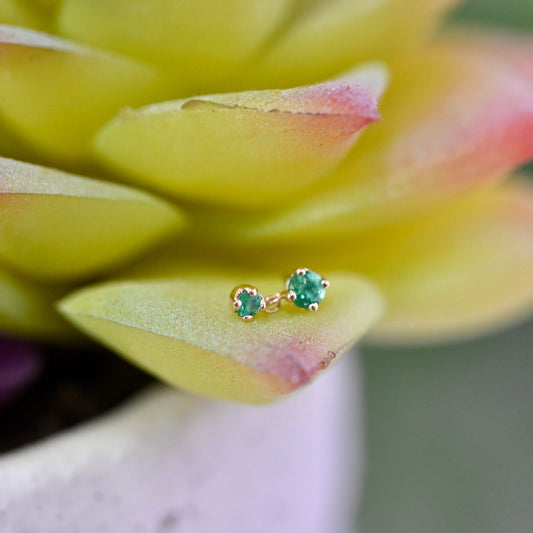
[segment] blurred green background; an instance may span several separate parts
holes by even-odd
[[[471,343],[428,350],[390,350],[366,349],[364,355],[367,389],[367,452],[368,458],[367,483],[360,520],[362,533],[532,533],[533,522],[533,323]]]
[[[509,26],[520,29],[531,31],[533,27],[533,0],[468,0],[456,11],[456,18],[478,22],[485,22],[502,26]]]
[[[533,529],[533,322],[472,342],[437,348],[389,349],[364,348],[363,357],[366,377],[367,421],[367,481],[358,523],[362,533],[531,533]],[[456,12],[457,19],[515,27],[533,33],[533,0],[469,0]]]

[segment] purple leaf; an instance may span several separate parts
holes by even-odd
[[[11,400],[19,394],[37,378],[42,368],[42,360],[39,352],[29,345],[25,343],[11,339],[0,338],[0,406]]]

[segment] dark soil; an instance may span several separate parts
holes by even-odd
[[[0,406],[0,454],[34,442],[64,429],[72,427],[108,411],[148,384],[152,380],[149,376],[115,355],[98,348],[91,350],[62,350],[55,348],[46,350],[44,368],[38,380],[17,399],[6,405]]]

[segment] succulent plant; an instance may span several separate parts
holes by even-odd
[[[533,43],[525,38],[438,29],[454,0],[358,2],[354,0],[194,0],[66,0],[0,1],[0,212],[0,331],[54,343],[78,343],[85,334],[168,383],[200,395],[252,403],[270,402],[306,385],[367,332],[380,343],[440,342],[483,332],[523,317],[533,306],[533,188],[525,181],[507,176],[533,155]],[[279,292],[288,274],[304,266],[321,273],[331,284],[317,314],[287,304],[275,315],[260,314],[248,324],[236,317],[228,296],[234,286],[249,282],[267,294]]]

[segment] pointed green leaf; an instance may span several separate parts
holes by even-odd
[[[131,59],[92,49],[39,32],[11,26],[0,26],[0,114],[5,125],[41,155],[56,157],[70,164],[90,157],[92,135],[102,125],[113,117],[120,108],[129,105],[141,105],[161,96],[163,90],[159,74],[152,68]]]
[[[0,267],[0,330],[5,333],[35,338],[40,340],[51,341],[69,340],[75,337],[76,332],[64,321],[54,308],[54,302],[65,294],[65,288],[43,287],[17,277]]]
[[[230,82],[236,72],[243,69],[248,63],[255,60],[255,55],[283,23],[292,6],[292,0],[148,0],[64,0],[58,19],[59,32],[71,38],[97,46],[106,48],[156,64],[184,90],[189,93],[215,86],[219,87],[221,82]]]
[[[105,162],[123,172],[124,178],[178,197],[183,196],[212,203],[234,206],[244,209],[286,202],[279,199],[298,197],[297,193],[321,179],[337,167],[356,141],[359,131],[379,118],[376,100],[368,88],[350,78],[299,88],[212,95],[156,104],[137,110],[126,110],[103,128],[96,137],[96,147]]]
[[[365,135],[323,187],[316,190],[316,195],[293,205],[291,209],[252,219],[243,224],[238,220],[216,221],[210,234],[220,240],[226,236],[239,242],[270,244],[312,242],[346,237],[405,219],[419,212],[430,212],[436,205],[489,185],[503,178],[509,171],[533,157],[533,78],[528,70],[533,58],[533,40],[529,39],[529,45],[504,47],[499,40],[471,38],[468,42],[453,36],[435,43],[415,56],[410,56],[393,72],[391,85],[379,109],[384,119],[367,130]]]
[[[8,24],[18,26],[24,26],[38,29],[42,29],[46,26],[45,22],[45,18],[42,13],[28,2],[21,0],[0,0],[0,24]]]
[[[0,258],[13,267],[30,276],[50,280],[72,280],[95,274],[125,261],[178,230],[183,223],[182,215],[168,204],[145,193],[121,186],[81,177],[42,167],[0,157]]]
[[[376,272],[375,279],[387,297],[388,307],[384,320],[373,333],[373,338],[379,342],[394,343],[428,343],[475,336],[524,319],[533,312],[533,187],[525,181],[508,184],[477,199],[443,213],[403,236],[397,235],[395,246],[381,254],[381,265],[375,256]]]
[[[328,78],[356,63],[377,59],[389,59],[409,49],[420,45],[444,15],[459,0],[367,0],[305,1],[300,0],[297,15],[266,51],[265,55],[245,74],[247,84],[259,88],[298,85]]]
[[[363,335],[381,315],[382,303],[379,293],[368,281],[345,274],[328,275],[331,285],[317,313],[305,311],[288,304],[276,315],[259,314],[252,322],[246,322],[237,317],[232,307],[229,295],[233,287],[244,282],[253,282],[265,295],[278,291],[283,285],[283,279],[249,277],[194,276],[164,280],[113,282],[80,291],[60,302],[60,309],[64,316],[83,331],[165,381],[195,393],[213,397],[253,403],[268,402],[304,386]]]

